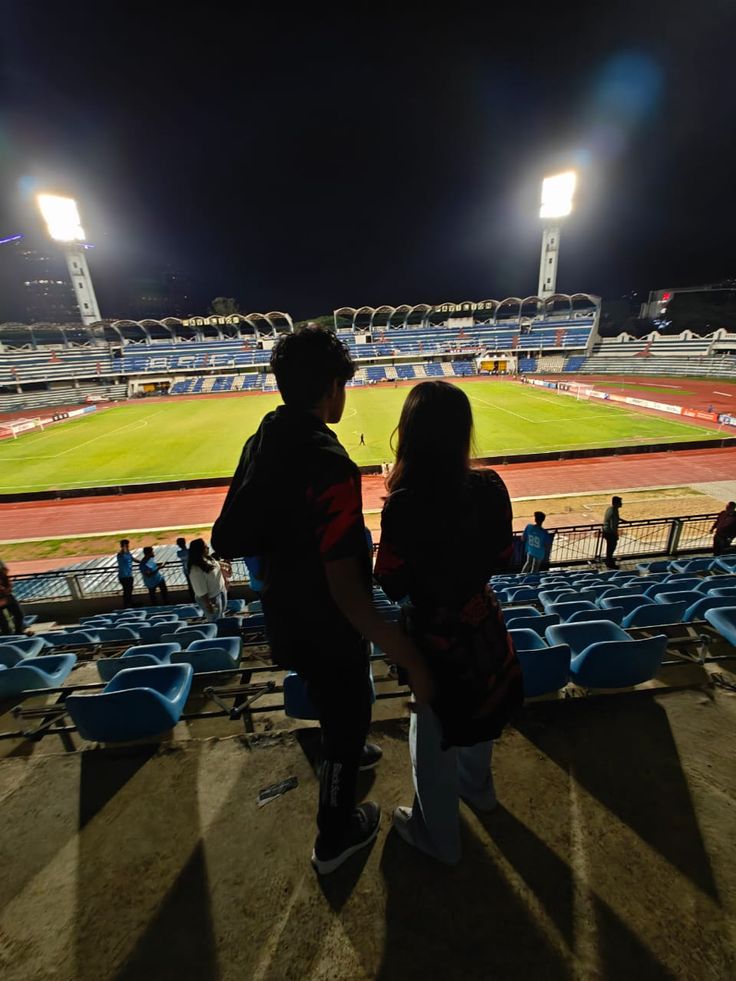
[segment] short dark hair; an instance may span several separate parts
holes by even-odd
[[[613,496],[612,499],[612,505],[616,505],[617,504],[621,505],[623,503],[621,497],[617,496]]]
[[[177,545],[182,547],[186,547],[186,539],[183,537],[181,537],[176,539],[176,543]]]
[[[126,545],[128,545],[130,544],[128,539],[122,539],[121,541],[120,539],[120,544],[121,548]]]
[[[152,546],[146,546],[143,548],[143,552],[144,556],[149,556],[154,554],[154,550]]]
[[[539,526],[543,523],[546,518],[546,513],[539,511],[534,511],[534,517],[535,521]]]
[[[343,384],[354,376],[355,365],[346,346],[333,331],[313,325],[309,325],[299,330],[283,335],[276,343],[271,354],[270,367],[275,376],[284,403],[309,409],[316,405],[328,392],[335,380]]]

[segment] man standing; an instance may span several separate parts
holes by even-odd
[[[729,547],[734,537],[736,537],[736,502],[729,501],[724,510],[720,512],[716,520],[711,528],[711,532],[715,532],[713,542],[713,554],[716,556],[723,554]]]
[[[196,602],[196,598],[191,583],[188,564],[189,560],[189,552],[185,538],[181,537],[176,540],[177,551],[176,555],[180,562],[183,576],[184,576],[187,586],[189,598],[192,603]]]
[[[347,349],[333,332],[313,326],[282,336],[272,351],[271,366],[284,404],[265,416],[257,432],[248,439],[212,536],[213,547],[224,558],[260,555],[262,562],[262,604],[272,659],[280,666],[297,672],[304,679],[321,724],[322,758],[317,821],[318,831],[311,862],[320,875],[329,873],[377,836],[381,808],[372,801],[356,806],[357,771],[374,767],[382,754],[379,748],[365,743],[371,719],[371,688],[369,678],[369,640],[409,672],[418,701],[426,700],[431,685],[418,652],[398,627],[381,619],[373,608],[370,557],[365,536],[359,471],[326,423],[339,423],[345,407],[345,385],[356,369]]]
[[[120,550],[116,556],[118,568],[118,578],[123,591],[123,609],[133,605],[132,600],[134,583],[133,574],[133,558],[129,549],[129,540],[124,539],[120,541]]]
[[[168,594],[166,581],[160,571],[154,557],[154,550],[152,546],[146,546],[143,550],[143,557],[140,562],[140,570],[152,604],[156,604],[156,590],[160,590],[162,606],[168,602]]]
[[[360,438],[359,443],[360,447],[365,445],[365,438],[364,433],[360,433]]]
[[[523,573],[534,573],[539,570],[546,556],[549,543],[550,535],[542,526],[546,517],[545,513],[538,511],[534,513],[534,523],[529,524],[525,527],[522,538],[525,546],[526,560],[522,570]]]
[[[617,569],[618,567],[614,559],[614,555],[617,545],[619,536],[618,531],[621,520],[619,516],[619,510],[622,505],[622,499],[618,496],[612,496],[611,506],[607,508],[604,516],[603,525],[603,536],[606,542],[606,549],[605,564],[608,569]]]

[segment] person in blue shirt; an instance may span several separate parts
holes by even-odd
[[[123,609],[133,605],[132,599],[134,586],[133,571],[133,557],[130,552],[129,547],[129,540],[125,539],[120,541],[120,550],[116,556],[118,568],[118,578],[123,591]]]
[[[534,523],[527,524],[522,535],[525,548],[526,560],[522,570],[523,573],[533,573],[539,570],[546,556],[549,543],[550,535],[542,526],[546,517],[545,513],[538,511],[534,513]]]
[[[168,603],[168,592],[166,582],[160,571],[154,557],[154,550],[152,546],[146,546],[143,550],[143,558],[141,559],[139,567],[152,604],[156,604],[156,589],[160,591],[162,604]]]

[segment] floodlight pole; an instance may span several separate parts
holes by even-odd
[[[538,289],[538,296],[544,299],[556,293],[556,284],[559,250],[560,230],[560,224],[545,224],[543,229]]]
[[[84,248],[76,242],[70,242],[63,245],[68,268],[80,313],[82,321],[86,326],[101,321],[100,312],[87,262]]]

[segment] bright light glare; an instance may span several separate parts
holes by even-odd
[[[575,171],[568,171],[543,179],[540,215],[542,219],[563,217],[569,215],[572,210],[572,202],[577,180],[577,175]]]
[[[52,239],[63,242],[84,241],[86,237],[80,222],[80,218],[76,201],[70,198],[55,195],[39,194],[37,198],[38,205]]]

